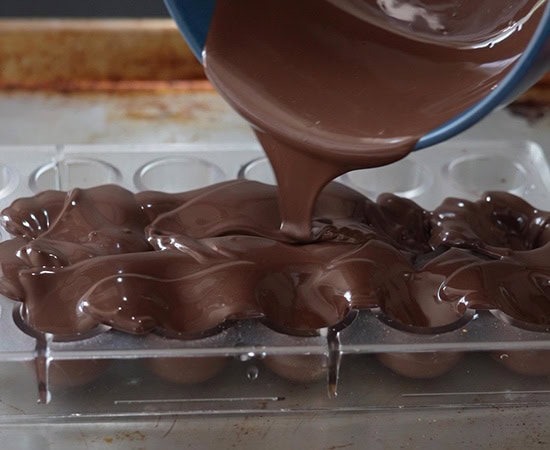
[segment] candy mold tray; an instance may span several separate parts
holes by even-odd
[[[469,319],[453,330],[436,334],[419,334],[400,330],[383,321],[376,310],[355,312],[339,330],[321,330],[317,336],[302,337],[280,334],[255,321],[243,321],[215,335],[195,340],[174,340],[157,335],[133,336],[106,329],[76,341],[61,341],[54,336],[28,331],[20,319],[20,304],[0,296],[0,422],[69,420],[180,414],[222,414],[353,411],[431,407],[436,408],[529,405],[544,405],[550,402],[550,334],[514,326],[492,311],[471,311]],[[260,148],[251,143],[244,145],[180,144],[164,145],[0,147],[0,207],[7,207],[13,200],[48,189],[66,190],[115,183],[135,192],[142,190],[185,191],[239,176],[273,184],[273,174]],[[456,141],[418,152],[400,162],[383,168],[348,173],[338,180],[373,198],[386,191],[410,198],[428,210],[436,206],[448,195],[476,199],[486,190],[511,191],[540,209],[550,209],[550,172],[542,148],[532,141]],[[2,241],[10,237],[2,230]]]

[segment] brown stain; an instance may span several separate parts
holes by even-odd
[[[116,92],[125,91],[181,91],[212,88],[206,80],[203,69],[170,19],[154,20],[102,19],[0,19],[0,90],[54,91],[59,92],[90,91]],[[550,105],[550,72],[534,88],[526,94],[528,98],[542,94]]]
[[[114,85],[112,91],[92,90],[71,90],[63,91],[47,90],[43,91],[37,90],[30,94],[26,91],[17,90],[9,91],[4,90],[3,95],[7,98],[17,99],[21,96],[36,95],[45,102],[53,102],[54,108],[71,108],[82,105],[102,105],[106,122],[131,122],[137,125],[144,123],[164,125],[195,123],[207,123],[228,112],[230,108],[218,98],[218,94],[212,89],[210,84],[206,82],[188,82],[179,90],[174,89],[142,90],[117,90]]]
[[[30,81],[26,80],[12,81],[5,81],[0,78],[0,90],[11,92],[34,92],[63,94],[88,93],[92,94],[101,93],[111,93],[131,95],[145,92],[164,93],[182,93],[205,92],[215,92],[212,86],[207,80],[121,80],[117,81],[109,80],[78,79],[74,80],[40,81]]]
[[[547,99],[540,97],[531,98],[527,97],[516,102],[508,106],[508,109],[512,115],[525,119],[531,125],[536,123],[550,115],[550,91]]]
[[[182,124],[199,120],[201,115],[218,114],[224,111],[226,106],[217,102],[207,101],[209,99],[188,97],[184,101],[180,101],[172,95],[159,94],[154,96],[129,96],[125,98],[120,98],[113,107],[108,109],[108,119],[138,121],[171,122]]]
[[[117,443],[114,441],[121,441],[140,442],[146,440],[146,435],[138,430],[133,431],[121,431],[116,433],[114,437],[108,436],[103,438],[103,442],[107,444],[112,444]]]
[[[136,20],[109,21],[105,20],[74,20],[23,20],[2,20],[0,24],[0,81],[4,84],[18,85],[22,83],[60,84],[77,80],[116,81],[129,80],[179,80],[204,79],[203,69],[186,44],[174,24],[169,20],[144,21]]]
[[[182,105],[174,102],[172,96],[167,98],[157,98],[150,101],[138,102],[128,105],[124,113],[126,117],[131,119],[152,120],[175,120],[179,122],[186,121],[194,119],[199,112],[214,112],[214,108],[210,105],[199,101],[193,102],[189,105]]]
[[[115,439],[119,441],[143,441],[146,439],[146,435],[141,432],[142,431],[137,430],[133,431],[117,432],[115,436]]]
[[[550,72],[549,72],[540,80],[539,84],[546,84],[550,85]]]
[[[527,91],[521,95],[518,99],[508,106],[508,110],[514,115],[523,118],[530,124],[534,124],[544,118],[549,116],[550,112],[550,73],[547,73],[541,80]]]
[[[537,84],[518,98],[514,103],[519,104],[527,104],[543,106],[550,106],[550,83],[545,82],[546,76],[541,83]]]
[[[196,121],[204,120],[204,117],[217,116],[228,111],[229,107],[218,99],[218,95],[208,82],[196,82],[187,82],[178,90],[160,89],[151,91],[147,90],[117,90],[114,85],[112,91],[92,90],[77,90],[57,91],[53,90],[33,91],[46,101],[53,100],[57,108],[74,107],[75,103],[80,104],[99,104],[104,105],[107,121],[125,121],[165,123],[169,122],[181,124]],[[26,91],[17,90],[9,91],[4,90],[3,96],[16,98],[27,93]]]

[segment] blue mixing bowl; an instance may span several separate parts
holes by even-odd
[[[465,130],[479,121],[498,106],[507,104],[525,91],[544,75],[550,68],[550,1],[547,1],[541,22],[522,56],[511,71],[493,91],[480,101],[444,124],[423,136],[418,142],[415,149],[425,148],[448,139]],[[202,62],[202,53],[217,0],[165,0],[168,9],[189,45],[198,59]]]

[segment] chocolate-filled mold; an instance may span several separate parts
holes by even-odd
[[[550,350],[500,350],[491,353],[492,358],[512,371],[521,375],[530,376],[550,376]],[[499,320],[509,325],[526,330],[548,334],[550,331],[550,326],[545,320],[542,324],[525,322],[516,319],[508,315],[501,311],[494,310],[490,312]]]
[[[41,330],[34,328],[27,323],[26,316],[26,309],[24,304],[17,304],[13,307],[12,314],[12,319],[16,326],[24,333],[34,338],[43,343],[50,342],[59,342],[57,343],[72,342],[85,341],[94,337],[110,331],[111,327],[101,324],[98,325],[84,332],[68,334],[57,334],[47,333]]]
[[[110,185],[64,192],[50,191],[16,201],[2,213],[6,229],[16,237],[0,244],[3,293],[24,302],[24,321],[33,329],[58,335],[76,335],[88,332],[101,324],[133,334],[145,334],[155,330],[184,339],[200,337],[237,320],[257,319],[289,334],[304,335],[339,324],[353,310],[379,308],[387,322],[400,329],[437,333],[463,325],[469,308],[498,309],[511,316],[526,321],[495,283],[503,278],[517,282],[507,293],[523,299],[521,310],[535,307],[531,314],[544,321],[546,294],[539,281],[544,279],[544,263],[535,278],[529,276],[530,267],[540,266],[548,250],[548,214],[507,193],[490,193],[477,203],[450,198],[432,212],[424,210],[410,200],[384,194],[375,202],[340,184],[332,182],[321,194],[314,214],[312,242],[297,242],[280,232],[276,187],[246,180],[235,180],[180,194],[145,192],[135,195],[122,188]]]
[[[421,352],[417,353],[411,352],[400,352],[396,353],[381,353],[376,355],[377,359],[385,366],[397,374],[410,378],[419,379],[424,379],[435,378],[443,375],[453,369],[460,361],[464,357],[463,352]]]
[[[513,316],[508,314],[502,310],[491,310],[490,313],[500,321],[511,326],[522,329],[535,332],[546,333],[550,333],[550,324],[548,324],[545,317],[542,317],[541,320],[535,321],[537,320],[528,321],[520,320]]]
[[[550,376],[550,351],[546,350],[523,350],[519,351],[513,350],[509,351],[504,351],[492,352],[492,358],[512,371],[520,375],[529,376]]]
[[[379,296],[383,300],[378,308],[373,310],[379,319],[391,327],[412,333],[435,334],[450,331],[461,327],[471,319],[473,312],[469,310],[461,302],[446,302],[441,299],[439,290],[448,277],[460,268],[479,261],[478,257],[458,249],[451,249],[435,255],[426,264],[422,264],[416,271],[403,271],[402,277],[393,277],[388,285],[383,285],[384,289]]]
[[[431,326],[418,326],[418,322],[401,319],[405,317],[404,311],[392,317],[381,311],[375,311],[377,318],[387,325],[398,330],[403,333],[427,334],[434,335],[452,331],[465,326],[474,316],[474,311],[453,307],[437,298],[437,288],[431,294],[436,297],[431,300],[428,292],[425,293],[428,297],[416,297],[429,302],[420,302],[419,304],[433,321]],[[446,373],[454,368],[464,356],[463,351],[446,352],[405,352],[377,353],[376,357],[382,364],[397,374],[410,378],[417,379],[436,378]],[[406,339],[406,334],[402,334],[402,339]]]
[[[24,305],[17,305],[13,308],[12,315],[14,323],[26,334],[35,338],[37,342],[37,355],[34,361],[28,364],[29,369],[35,372],[39,382],[44,384],[45,389],[78,387],[90,384],[99,379],[109,368],[112,364],[112,360],[96,358],[66,359],[55,359],[43,355],[50,342],[72,342],[83,341],[109,331],[109,327],[101,325],[83,334],[65,335],[48,335],[38,330],[29,327],[25,320],[25,310]]]
[[[530,314],[531,323],[518,320],[528,313],[528,309],[513,317],[490,313],[497,301],[466,302],[474,294],[462,291],[457,278],[464,269],[476,281],[482,264],[519,262],[519,266],[545,269],[528,258],[544,252],[547,231],[544,212],[535,206],[548,206],[548,197],[542,190],[550,176],[537,144],[450,144],[446,147],[415,153],[410,158],[434,173],[433,188],[413,200],[423,207],[392,195],[383,195],[374,203],[345,186],[331,185],[321,197],[314,223],[314,243],[295,242],[278,233],[279,215],[255,225],[255,209],[239,208],[249,188],[271,204],[263,211],[277,211],[275,188],[257,188],[257,183],[236,186],[234,181],[182,193],[142,192],[135,194],[107,189],[103,196],[118,205],[110,211],[91,206],[103,197],[92,190],[75,191],[77,197],[54,191],[15,204],[4,218],[12,238],[2,242],[2,290],[23,301],[27,294],[18,277],[22,265],[52,265],[60,274],[96,260],[98,267],[127,254],[116,253],[116,247],[126,243],[126,250],[143,241],[148,245],[134,257],[163,252],[195,251],[195,256],[212,257],[210,250],[220,251],[220,259],[236,254],[232,245],[267,243],[292,255],[331,256],[331,263],[321,268],[322,278],[294,279],[291,272],[268,272],[258,279],[253,320],[241,321],[234,314],[213,328],[186,329],[132,322],[130,311],[109,315],[107,298],[121,286],[146,286],[143,276],[124,275],[122,283],[101,279],[81,305],[89,318],[77,329],[53,326],[54,313],[40,324],[56,333],[38,354],[40,362],[50,354],[49,388],[53,407],[70,407],[70,413],[141,412],[145,401],[152,415],[161,410],[240,411],[244,405],[231,402],[214,406],[200,401],[221,396],[287,399],[249,404],[245,408],[276,410],[320,408],[398,408],[478,404],[479,397],[467,392],[504,392],[490,396],[492,402],[509,404],[511,399],[525,405],[545,403],[548,375],[544,362],[548,352],[546,324]],[[465,194],[438,174],[448,161],[472,154],[500,155],[508,150],[508,155],[525,169],[529,179],[528,206],[504,193],[480,200],[480,206],[468,217],[469,203],[459,208],[457,199],[440,202],[446,192],[462,198]],[[20,409],[47,415],[49,406],[35,406],[36,395],[35,341],[25,331],[22,343],[10,330],[10,314],[1,314],[0,359],[13,358],[8,352],[18,349],[19,367],[2,398],[19,407],[17,386],[22,386],[33,404]],[[126,187],[138,168],[171,152],[131,151],[125,154],[73,148],[68,149],[67,158],[93,157],[120,169]],[[239,146],[236,151],[188,152],[192,156],[214,163],[233,174],[260,154]],[[202,206],[222,203],[243,216],[230,215],[231,227],[217,227],[215,218],[202,224],[192,223]],[[53,160],[51,148],[41,160],[34,152],[25,165],[14,164],[9,154],[2,162],[25,178],[36,166]],[[335,344],[317,328],[358,311],[358,320],[343,327]],[[109,330],[109,325],[97,325],[99,316],[114,318],[124,328],[154,335],[134,336]],[[323,383],[333,384],[336,354],[342,357],[337,398],[328,398]],[[313,321],[319,297],[337,308],[332,318]],[[230,360],[246,354],[257,355],[251,371],[235,370]],[[464,263],[437,289],[446,273],[432,270],[456,258]],[[316,296],[303,322],[283,316],[299,316],[306,291]],[[95,231],[114,238],[108,248],[82,238]],[[95,213],[82,216],[83,228],[73,226],[82,209],[66,207],[70,198]],[[136,218],[140,225],[131,235],[113,233],[118,224],[128,225]],[[198,401],[172,407],[161,400],[187,398],[189,394]],[[73,240],[56,253],[45,245],[67,237]],[[158,377],[149,366],[150,360],[165,360]],[[359,255],[357,274],[348,279],[353,259]],[[539,291],[533,301],[544,304],[544,282]],[[24,183],[14,192],[20,196],[31,195]],[[268,298],[278,299],[284,307],[275,309]],[[299,251],[293,247],[317,246],[317,250]],[[1,200],[5,206],[16,197],[11,194]],[[457,363],[441,357],[444,353],[458,358]],[[478,307],[475,320],[470,321],[472,307]],[[389,269],[379,261],[391,257]],[[425,296],[431,285],[438,294]],[[70,236],[60,225],[77,231]],[[329,287],[340,296],[331,300]],[[4,311],[13,305],[3,298]],[[215,188],[228,189],[224,198]],[[198,363],[190,373],[188,361]],[[116,222],[118,212],[126,221]],[[344,289],[352,284],[362,289]],[[0,380],[9,380],[2,370]],[[260,236],[257,229],[269,230]],[[392,368],[401,374],[391,376]]]
[[[195,384],[202,383],[216,376],[226,367],[230,360],[228,357],[212,357],[198,356],[196,357],[173,357],[167,358],[163,357],[149,358],[145,359],[143,363],[147,369],[163,380],[178,384]]]
[[[279,376],[290,381],[300,383],[315,383],[327,378],[328,366],[328,359],[327,355],[295,354],[293,355],[268,355],[263,360],[264,365],[270,370]]]
[[[88,385],[98,381],[107,371],[112,366],[112,361],[107,359],[84,359],[82,360],[52,360],[48,362],[48,388],[73,388]]]

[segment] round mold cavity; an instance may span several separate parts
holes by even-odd
[[[25,308],[23,303],[18,305],[15,305],[12,313],[12,317],[15,324],[20,330],[26,334],[39,340],[45,340],[47,335],[49,340],[56,342],[73,342],[86,340],[107,332],[111,330],[110,326],[102,324],[99,324],[93,328],[82,333],[66,334],[52,334],[38,330],[27,324],[25,320]]]
[[[264,358],[263,363],[268,369],[280,377],[292,382],[299,383],[314,383],[327,378],[328,366],[328,359],[326,355],[303,354],[294,354],[290,355],[268,355]]]
[[[527,172],[524,166],[519,162],[501,155],[477,155],[457,159],[449,163],[443,167],[443,176],[454,187],[462,191],[478,196],[487,191],[507,191],[513,193],[520,193],[527,183]]]
[[[527,344],[525,349],[503,349],[490,352],[490,356],[497,362],[511,371],[522,376],[539,377],[546,376],[550,376],[550,350],[531,350]],[[550,332],[550,326],[534,324],[518,320],[499,310],[491,310],[490,313],[500,321],[507,325],[533,332],[546,333]],[[493,339],[499,339],[499,335],[495,335]]]
[[[13,192],[17,187],[19,182],[19,178],[18,173],[15,169],[0,163],[0,199],[4,198]]]
[[[105,162],[99,160],[84,158],[69,158],[62,161],[49,163],[35,170],[31,175],[29,183],[31,190],[36,193],[41,191],[53,189],[60,190],[68,190],[76,188],[88,188],[105,184],[119,183],[122,177],[120,171],[115,167]]]
[[[275,174],[267,157],[259,157],[247,163],[241,167],[238,174],[238,178],[247,180],[260,182],[266,184],[276,186],[277,182]],[[337,177],[334,181],[345,183],[344,176]]]
[[[141,167],[134,175],[134,183],[139,190],[150,190],[161,191],[171,193],[182,192],[196,189],[220,182],[226,179],[226,175],[222,169],[216,165],[207,161],[197,158],[184,156],[180,157],[171,157],[158,159],[150,162]]]
[[[375,355],[378,361],[393,372],[402,376],[413,379],[431,379],[439,377],[445,374],[458,365],[465,353],[461,352],[403,352],[401,353],[380,353]]]
[[[261,321],[266,327],[277,333],[289,336],[304,337],[314,337],[325,336],[343,331],[347,327],[351,326],[358,316],[358,310],[354,309],[350,309],[341,320],[333,325],[328,325],[322,328],[310,329],[298,329],[282,326],[266,318]]]
[[[48,377],[48,383],[50,387],[57,388],[79,388],[97,382],[111,366],[113,361],[109,359],[88,359],[58,360],[53,359],[47,363]]]
[[[500,351],[492,352],[491,355],[493,359],[513,372],[523,376],[531,376],[535,377],[540,376],[550,376],[550,350],[515,350],[511,351],[505,350]]]
[[[349,186],[371,198],[376,198],[379,194],[386,193],[392,193],[398,196],[411,199],[419,196],[425,192],[433,183],[433,176],[429,169],[425,166],[410,159],[404,159],[383,167],[352,171],[342,176],[341,181]]]
[[[381,308],[373,308],[372,312],[377,318],[379,320],[387,326],[396,330],[416,334],[430,335],[441,334],[451,332],[464,327],[475,317],[475,310],[467,309],[463,315],[454,321],[444,325],[432,327],[425,327],[406,324],[387,316]]]
[[[145,366],[154,374],[163,380],[173,383],[185,385],[198,384],[205,382],[219,374],[226,367],[230,360],[227,356],[202,356],[200,357],[165,357],[149,358],[144,361]]]
[[[508,325],[529,331],[536,332],[541,332],[546,333],[550,332],[550,324],[548,325],[539,324],[526,322],[515,318],[499,310],[490,310],[490,313],[502,322]]]
[[[95,358],[87,359],[58,360],[47,358],[42,362],[44,371],[48,373],[47,382],[50,387],[61,388],[68,388],[84,386],[94,382],[102,376],[112,364],[112,360]],[[70,342],[86,340],[110,330],[110,326],[100,325],[85,333],[69,335],[50,335],[30,327],[24,320],[24,305],[16,305],[13,310],[12,316],[14,322],[22,332],[34,338],[39,342],[46,342],[51,339],[54,342]],[[36,360],[27,365],[34,372],[36,371],[38,362]]]
[[[253,160],[242,166],[239,172],[238,177],[253,181],[257,181],[266,184],[273,185],[277,185],[276,178],[270,163],[266,157],[260,157]]]

